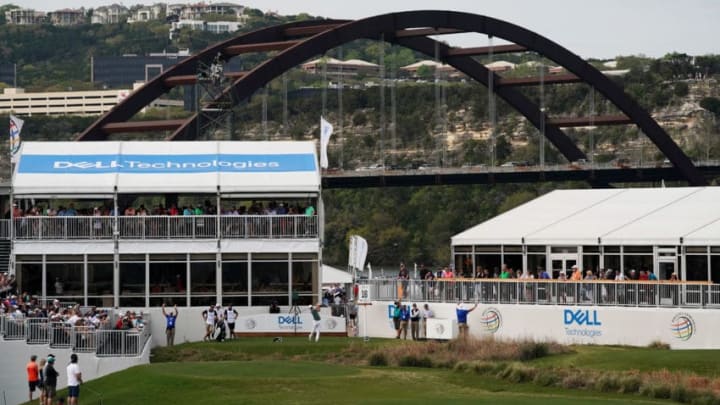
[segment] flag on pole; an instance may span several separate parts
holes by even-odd
[[[10,153],[13,157],[18,151],[20,147],[21,141],[20,133],[24,124],[23,120],[10,114],[9,130],[10,140]]]
[[[321,152],[320,161],[320,165],[323,169],[328,167],[327,149],[329,142],[331,136],[333,132],[333,126],[321,116],[320,129],[321,129],[320,140]]]

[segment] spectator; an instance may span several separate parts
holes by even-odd
[[[430,309],[428,304],[426,303],[423,308],[422,314],[423,322],[423,334],[425,339],[427,339],[427,323],[428,319],[433,318],[434,318],[434,312]]]
[[[45,387],[45,372],[46,360],[45,358],[41,358],[38,365],[38,375],[39,373],[38,387],[40,392],[39,395],[39,404],[43,404],[46,402]]]
[[[178,313],[177,305],[174,305],[174,312],[167,313],[165,309],[165,304],[162,304],[162,312],[166,320],[166,342],[167,346],[173,346],[174,344],[175,330]]]
[[[392,315],[393,325],[396,331],[396,339],[400,339],[400,324],[401,310],[400,301],[395,301],[394,306],[391,311],[392,311]]]
[[[413,303],[410,312],[410,318],[411,334],[412,340],[419,340],[419,325],[421,317],[420,311],[416,303]]]
[[[78,364],[78,359],[77,354],[72,353],[71,356],[71,362],[66,369],[67,373],[68,389],[68,396],[70,405],[77,405],[80,393],[80,385],[83,381],[82,378],[82,374],[80,368]]]
[[[230,340],[235,338],[234,332],[235,326],[235,322],[238,316],[238,311],[234,310],[232,304],[224,311],[224,316],[229,330],[230,336]]]
[[[581,281],[582,279],[582,274],[578,266],[577,265],[573,265],[571,268],[572,270],[572,274],[570,280],[575,281]]]
[[[402,305],[400,311],[400,331],[399,335],[402,334],[404,340],[407,340],[407,335],[408,325],[410,318],[410,311],[407,305]]]
[[[204,310],[202,313],[202,317],[205,323],[205,334],[202,340],[212,341],[212,335],[214,332],[215,323],[217,318],[217,314],[215,310],[215,307],[211,305],[208,310]]]
[[[39,380],[39,368],[36,362],[37,356],[31,354],[30,361],[26,366],[27,375],[28,379],[29,393],[29,400],[33,402],[33,394],[38,386]]]
[[[274,314],[280,313],[280,308],[277,301],[272,301],[272,302],[269,309],[269,313]]]
[[[44,374],[45,374],[44,391],[46,399],[46,404],[51,404],[56,395],[57,378],[59,374],[57,372],[54,367],[55,359],[54,355],[50,354],[47,359],[47,363]]]
[[[460,337],[463,340],[467,340],[469,329],[467,321],[467,315],[471,312],[477,308],[477,302],[471,309],[466,309],[462,303],[458,303],[456,308],[456,312],[457,318]]]
[[[409,274],[404,262],[400,262],[400,269],[398,275],[398,279],[400,282],[401,289],[400,292],[400,300],[406,296],[409,279]]]

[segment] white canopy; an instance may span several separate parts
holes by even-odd
[[[13,178],[13,191],[17,196],[56,195],[111,195],[115,192],[143,194],[172,193],[294,193],[317,193],[321,187],[314,142],[218,142],[23,142]]]
[[[337,268],[328,265],[322,264],[321,280],[321,284],[347,284],[352,283],[352,275],[346,271],[341,270]]]
[[[590,190],[556,190],[478,225],[452,237],[452,245],[524,244],[529,245],[665,245],[691,244],[698,245],[720,244],[720,187],[684,188],[653,188]]]

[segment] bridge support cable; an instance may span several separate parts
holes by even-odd
[[[495,76],[492,69],[488,69],[488,83],[487,87],[488,95],[488,114],[490,130],[489,138],[490,142],[490,167],[493,168],[496,166],[497,155],[496,146],[496,113],[494,85]],[[488,64],[493,63],[493,36],[488,34]]]
[[[540,79],[539,92],[539,97],[540,115],[541,125],[538,148],[539,152],[539,164],[543,171],[545,167],[545,150],[546,128],[547,123],[545,119],[547,111],[545,100],[545,88],[544,84],[545,76],[545,67],[542,61],[539,64],[539,75]]]
[[[385,127],[386,123],[385,112],[385,79],[386,75],[385,58],[385,36],[383,32],[380,36],[379,53],[379,73],[380,79],[379,90],[380,94],[379,103],[380,104],[379,125],[380,129],[379,140],[381,163],[383,170],[385,170],[386,161],[385,150]]]
[[[338,109],[337,128],[336,132],[337,134],[335,138],[339,145],[338,168],[344,169],[343,153],[344,145],[343,131],[344,123],[343,98],[344,77],[343,76],[343,63],[339,64],[338,79],[338,90],[337,95]],[[338,55],[338,60],[343,61],[343,47],[341,46],[337,49]]]

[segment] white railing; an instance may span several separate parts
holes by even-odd
[[[386,279],[366,281],[371,287],[372,300],[389,301],[399,300],[425,302],[457,302],[461,301],[506,304],[575,305],[622,306],[641,307],[720,307],[720,284],[714,284],[695,282],[684,282],[594,281],[523,280],[449,279],[431,281]]]
[[[117,216],[117,237],[121,239],[134,240],[191,239],[214,239],[218,238],[239,239],[262,238],[318,238],[318,217],[301,215],[254,215],[232,216],[204,216]],[[14,236],[19,240],[112,240],[115,217],[81,216],[48,217],[42,216],[14,218]],[[0,223],[0,239],[3,234],[3,224],[8,228],[5,232],[9,236],[9,220]]]
[[[5,340],[24,340],[29,344],[48,344],[51,348],[62,349],[70,349],[74,352],[94,353],[99,357],[139,356],[150,338],[150,324],[148,319],[144,320],[143,328],[126,330],[112,330],[96,329],[93,325],[83,326],[71,326],[62,322],[49,322],[47,318],[37,318],[15,319],[8,316],[0,316],[0,336]]]

